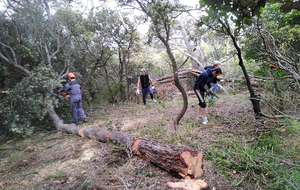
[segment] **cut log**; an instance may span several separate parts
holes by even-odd
[[[169,172],[173,171],[178,172],[178,174],[185,178],[187,177],[198,178],[203,175],[203,153],[199,151],[193,150],[189,150],[185,148],[164,144],[160,142],[152,140],[138,138],[134,137],[130,134],[125,132],[115,131],[110,131],[98,129],[88,128],[79,127],[75,125],[61,125],[60,130],[67,131],[65,132],[76,134],[80,136],[90,138],[102,142],[106,142],[121,143],[135,154],[140,155],[147,158],[151,162],[155,164],[165,170]]]
[[[138,148],[139,152],[147,158],[153,163],[164,169],[169,172],[174,171],[178,172],[182,176],[191,176],[197,178],[203,176],[203,153],[199,151],[195,151],[184,149],[186,148],[179,147],[163,144],[159,142],[151,140],[146,140],[144,139],[139,142]]]

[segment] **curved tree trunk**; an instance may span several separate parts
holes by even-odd
[[[165,45],[167,53],[171,61],[173,69],[174,78],[175,86],[179,89],[181,93],[183,98],[184,104],[182,109],[174,121],[174,127],[176,132],[176,128],[179,123],[179,122],[185,113],[187,109],[188,105],[187,97],[186,93],[184,89],[181,85],[178,76],[177,66],[176,61],[171,51],[170,44],[169,46],[170,29],[171,23],[168,17],[168,13],[164,14],[163,12],[159,12],[158,14],[162,14],[163,19],[158,19],[157,17],[153,17],[152,13],[150,12],[151,8],[146,4],[142,1],[138,0],[134,0],[137,2],[144,13],[153,20],[152,21],[154,27],[154,31],[157,36],[162,42]],[[166,32],[162,36],[162,31]],[[162,30],[160,29],[165,28]]]
[[[187,109],[188,105],[188,102],[187,95],[184,89],[180,83],[177,70],[177,64],[175,59],[171,51],[169,44],[162,36],[158,34],[159,39],[163,42],[166,48],[167,53],[172,63],[174,78],[175,85],[180,91],[182,95],[183,101],[184,101],[183,106],[180,112],[175,119],[174,122],[175,132],[176,130],[176,128],[179,123],[179,122],[185,113]]]
[[[239,66],[241,67],[245,77],[248,89],[250,93],[250,101],[252,102],[253,108],[255,115],[256,118],[260,118],[261,117],[260,100],[259,95],[255,95],[254,91],[251,85],[249,76],[244,65],[240,47],[238,46],[236,38],[235,38],[230,29],[228,24],[226,22],[226,24],[219,19],[219,21],[222,25],[223,27],[230,36],[237,51],[237,53],[239,60]]]

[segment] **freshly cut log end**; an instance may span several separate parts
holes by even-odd
[[[136,139],[132,145],[131,149],[133,153],[139,156],[142,154],[138,151],[138,146],[140,142],[142,139]]]
[[[188,150],[182,147],[179,147],[163,144],[159,142],[147,139],[142,139],[142,140],[135,143],[138,143],[138,151],[147,158],[153,163],[164,169],[169,172],[169,171],[173,171],[178,172],[183,178],[190,177],[200,178],[203,174],[203,153],[199,151]],[[131,148],[135,150],[136,144]]]
[[[84,133],[84,129],[86,128],[80,128],[78,131],[79,136],[84,137],[85,137]]]
[[[209,187],[207,183],[204,180],[200,179],[192,179],[188,178],[178,182],[168,182],[167,185],[172,188],[180,189],[185,190],[203,190],[208,188]]]
[[[184,151],[183,151],[180,156],[181,159],[188,167],[183,170],[183,171],[179,173],[184,179],[185,177],[186,176],[191,176],[195,178],[198,178],[202,176],[204,172],[203,171],[203,153],[199,151],[195,152],[187,151],[188,150]]]

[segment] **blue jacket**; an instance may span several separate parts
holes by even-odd
[[[202,72],[197,78],[194,84],[194,89],[198,90],[198,89],[202,92],[206,92],[205,85],[207,84],[208,87],[211,88],[211,80],[209,80],[213,77],[212,73],[212,69],[208,68],[208,69]]]
[[[81,96],[81,92],[80,88],[81,88],[78,82],[73,79],[72,80],[68,82],[65,86],[58,90],[60,91],[57,92],[65,91],[69,89],[71,89],[70,94],[70,102],[72,105],[72,102],[81,102],[82,97]]]

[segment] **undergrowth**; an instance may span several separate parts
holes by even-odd
[[[300,146],[299,148],[300,140],[299,135],[300,125],[297,121],[289,120],[285,120],[281,122],[282,128],[280,129],[274,129],[270,131],[261,133],[253,142],[249,143],[245,140],[235,140],[227,138],[223,138],[218,141],[211,144],[209,150],[205,150],[205,159],[211,160],[216,171],[230,179],[232,174],[239,173],[242,177],[240,181],[230,184],[235,187],[241,185],[243,180],[246,179],[253,182],[253,184],[263,186],[267,189],[300,189]]]

